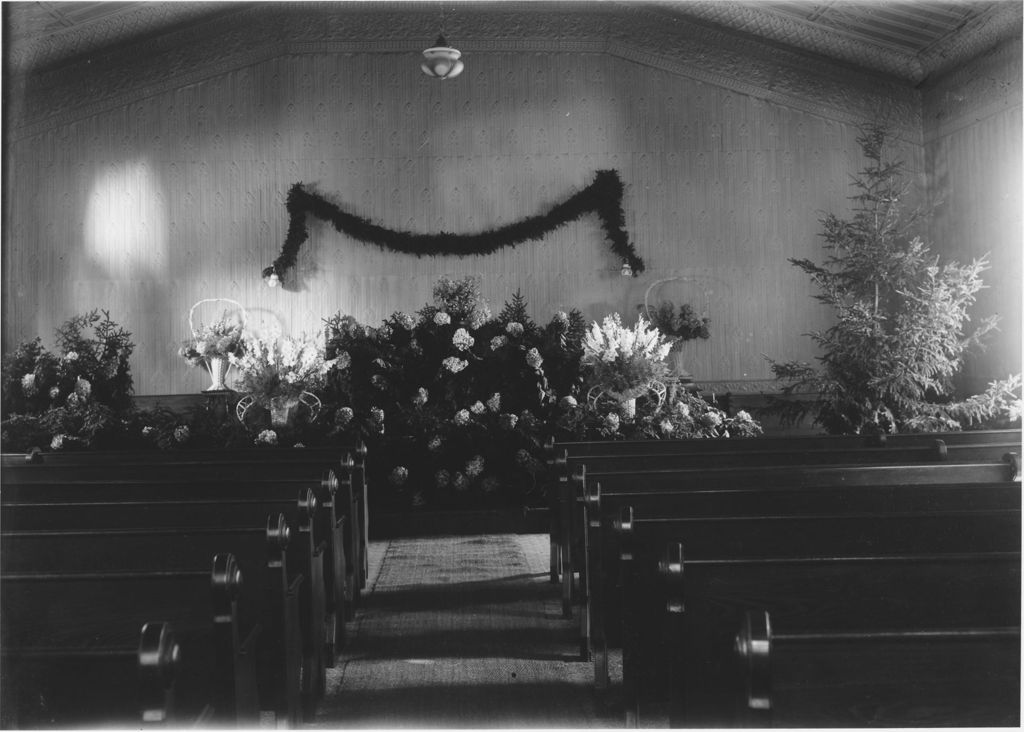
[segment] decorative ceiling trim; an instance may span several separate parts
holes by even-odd
[[[872,118],[882,108],[906,140],[920,142],[920,97],[917,91],[901,82],[854,70],[744,36],[688,22],[666,24],[661,13],[638,9],[629,13],[624,24],[621,9],[615,14],[608,11],[581,13],[550,12],[513,12],[460,13],[458,26],[448,30],[465,53],[602,53],[844,123],[858,123]],[[90,62],[31,74],[25,77],[23,107],[11,135],[16,140],[242,68],[290,55],[386,53],[419,55],[423,41],[436,29],[434,16],[417,8],[401,14],[348,12],[340,16],[318,9],[318,3],[291,5],[268,4],[256,6],[90,58]],[[506,37],[513,28],[518,38]]]

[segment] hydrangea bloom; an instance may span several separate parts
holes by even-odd
[[[469,488],[470,481],[462,472],[456,472],[452,482],[453,487],[458,491],[464,491]]]
[[[87,399],[91,394],[91,383],[86,379],[79,377],[76,381],[74,389],[77,394],[84,399]]]
[[[470,406],[470,411],[474,414],[478,415],[482,414],[487,410],[484,404],[478,400],[474,404]]]
[[[415,320],[410,314],[403,312],[396,313],[395,321],[405,329],[411,331],[415,326]]]
[[[78,361],[79,355],[74,351],[70,351],[65,354],[63,358],[68,361]]]
[[[523,325],[521,323],[514,321],[510,321],[506,326],[506,332],[514,337],[518,337],[523,335],[524,329]]]
[[[451,477],[448,471],[444,469],[440,469],[435,475],[435,484],[441,488],[447,487],[450,483]]]
[[[63,449],[65,439],[67,439],[67,435],[63,434],[56,434],[52,439],[50,445],[51,449],[55,450],[59,450]]]
[[[452,374],[458,373],[468,366],[468,361],[453,356],[444,359],[442,363]]]
[[[507,413],[500,415],[499,421],[502,427],[506,429],[514,429],[518,421],[518,417],[516,415]]]
[[[337,410],[335,417],[335,421],[338,426],[343,427],[349,424],[354,417],[354,413],[352,409],[346,406]]]
[[[377,407],[371,407],[369,411],[369,415],[372,422],[379,424],[383,424],[385,417],[384,412],[381,408]]]
[[[448,313],[443,311],[439,311],[433,316],[433,321],[436,325],[441,326],[446,325],[451,323],[451,318]]]
[[[553,321],[560,326],[568,325],[569,319],[568,314],[563,311],[556,311],[553,317]]]
[[[175,428],[173,434],[174,438],[177,442],[182,443],[188,440],[190,436],[190,431],[188,425],[180,425]],[[275,435],[275,442],[276,440],[276,433]]]
[[[574,408],[579,405],[577,401],[572,395],[566,395],[561,398],[560,403],[563,408]]]
[[[606,415],[604,419],[604,426],[609,432],[613,432],[617,431],[620,425],[620,421],[619,416],[613,412]]]
[[[417,391],[412,400],[415,406],[423,406],[428,402],[429,394],[428,390],[421,386]]]
[[[463,409],[457,412],[454,417],[454,421],[456,425],[460,426],[464,426],[469,424],[471,418],[469,410]]]
[[[22,390],[26,396],[34,396],[37,392],[37,388],[35,383],[36,378],[34,373],[29,373],[22,376],[21,381]]]
[[[54,400],[58,399],[60,395],[60,391],[59,387],[55,386],[49,390],[49,394],[50,398]]]
[[[459,328],[454,332],[452,339],[453,344],[457,350],[466,350],[473,346],[475,342],[475,340],[465,328]]]
[[[680,401],[676,403],[676,409],[682,418],[686,418],[690,416],[690,410],[689,406],[685,403]]]
[[[499,412],[501,405],[501,395],[499,392],[495,392],[487,401],[487,407],[493,412]]]
[[[723,420],[718,413],[709,411],[700,417],[700,422],[706,427],[712,428],[720,426]]]
[[[481,486],[482,490],[486,493],[494,493],[500,486],[500,481],[493,476],[489,476],[483,479]]]
[[[428,449],[431,451],[436,451],[440,449],[442,445],[442,440],[439,436],[435,436],[428,442]]]
[[[507,337],[503,335],[499,335],[492,338],[490,344],[492,351],[495,351],[501,348],[507,344]]]
[[[526,354],[526,363],[532,368],[539,369],[543,361],[543,360],[537,348],[530,348]]]
[[[269,429],[265,429],[258,434],[254,441],[258,445],[268,445],[272,446],[277,444],[278,440],[277,433],[273,430]]]
[[[399,486],[405,483],[409,474],[408,469],[403,466],[396,466],[390,473],[388,479],[393,485]]]
[[[671,434],[674,430],[674,426],[672,422],[668,419],[663,419],[660,423],[660,427],[661,431],[665,434]]]
[[[484,458],[477,454],[466,463],[465,470],[466,475],[472,478],[478,476],[483,472],[485,463]]]

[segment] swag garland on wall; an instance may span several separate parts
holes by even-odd
[[[614,253],[629,265],[634,276],[644,271],[644,264],[629,241],[626,231],[622,206],[623,185],[616,170],[599,170],[593,183],[545,213],[484,232],[463,235],[443,232],[436,234],[418,234],[388,229],[345,211],[304,188],[302,183],[295,183],[289,191],[286,206],[290,218],[287,235],[279,257],[261,273],[274,285],[295,265],[299,249],[309,236],[306,224],[307,214],[331,223],[336,230],[360,241],[393,251],[423,256],[454,255],[458,256],[483,255],[531,240],[538,240],[550,232],[591,212],[597,213]]]

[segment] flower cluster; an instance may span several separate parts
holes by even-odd
[[[459,281],[443,279],[435,286],[433,302],[424,306],[411,324],[407,313],[394,313],[379,328],[366,328],[341,315],[328,321],[329,353],[344,352],[352,355],[352,365],[343,378],[330,378],[333,391],[324,398],[354,409],[355,418],[338,429],[368,441],[375,484],[391,492],[390,498],[408,505],[465,505],[472,502],[541,500],[541,477],[513,459],[518,449],[540,458],[546,433],[545,421],[557,388],[566,388],[577,379],[585,321],[578,312],[557,314],[546,328],[534,323],[518,293],[495,318],[479,293],[478,282],[469,278]],[[375,419],[373,410],[382,408],[387,418]],[[398,466],[404,469],[402,480],[396,480]]]
[[[601,325],[595,321],[583,340],[583,364],[590,369],[591,382],[625,398],[635,397],[646,391],[651,382],[663,377],[668,370],[664,361],[671,348],[671,343],[641,316],[632,328],[624,327],[618,312],[605,317]]]
[[[323,389],[328,372],[333,368],[344,369],[350,364],[348,353],[340,352],[333,359],[326,360],[323,347],[311,340],[286,336],[271,338],[248,336],[245,340],[244,350],[241,355],[230,355],[230,362],[238,371],[236,386],[239,391],[252,395],[258,404],[265,407],[269,405],[271,398],[279,396],[296,398],[305,392],[316,392]]]
[[[199,327],[191,338],[185,341],[179,351],[179,355],[186,360],[191,368],[213,358],[240,358],[244,353],[243,326],[239,321],[231,319],[226,312],[221,319],[211,325]]]
[[[67,320],[55,333],[59,354],[45,349],[40,338],[20,344],[4,357],[2,372],[2,437],[4,450],[21,450],[35,446],[56,449],[87,448],[107,444],[121,429],[120,415],[132,410],[132,382],[129,359],[134,348],[130,334],[113,322],[106,311],[95,311]]]

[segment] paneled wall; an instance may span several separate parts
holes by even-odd
[[[1019,38],[991,51],[968,66],[933,83],[925,94],[925,135],[929,191],[935,213],[930,234],[937,250],[945,256],[966,262],[987,255],[991,267],[982,276],[986,284],[972,313],[976,319],[993,314],[1000,315],[1000,332],[988,340],[985,352],[972,355],[963,372],[965,388],[975,392],[991,381],[1021,371],[1022,255],[1022,115],[1022,46]]]
[[[681,278],[656,287],[651,295],[689,303],[711,318],[711,339],[686,345],[687,367],[699,379],[738,391],[771,388],[765,355],[781,359],[814,357],[806,332],[828,325],[808,280],[786,261],[791,257],[821,258],[818,220],[825,211],[845,211],[849,174],[861,166],[849,109],[828,117],[604,52],[481,52],[467,55],[464,75],[444,83],[421,75],[415,56],[406,53],[332,52],[312,49],[260,59],[53,124],[38,124],[12,146],[9,224],[5,237],[4,346],[41,334],[49,343],[54,327],[73,314],[102,307],[134,334],[133,373],[138,394],[186,393],[202,388],[206,375],[188,369],[175,352],[188,333],[188,308],[202,298],[230,298],[243,304],[253,324],[294,334],[316,332],[337,311],[374,325],[395,310],[413,311],[429,300],[432,286],[440,275],[478,275],[495,313],[515,290],[522,290],[536,319],[546,322],[555,310],[576,307],[594,319],[616,310],[633,318],[650,285],[664,278]],[[586,217],[539,241],[481,258],[417,257],[379,251],[312,221],[295,280],[286,288],[268,289],[259,274],[276,257],[287,230],[284,194],[298,180],[354,213],[389,227],[424,232],[473,232],[539,213],[590,182],[601,168],[616,168],[625,182],[626,227],[648,269],[640,278],[623,278],[595,217]],[[922,148],[907,142],[904,154],[912,170],[923,171]],[[198,313],[208,319],[219,313],[212,305]]]

